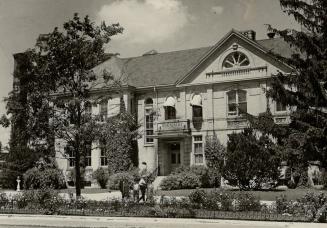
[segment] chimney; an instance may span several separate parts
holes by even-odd
[[[256,40],[256,32],[253,30],[244,30],[246,31],[241,31],[240,33],[250,39],[254,41]]]

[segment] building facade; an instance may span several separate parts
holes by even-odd
[[[148,170],[158,170],[158,175],[165,176],[178,166],[205,165],[206,161],[204,150],[206,136],[211,135],[215,132],[220,142],[226,145],[229,133],[241,131],[248,124],[243,114],[248,113],[254,115],[264,112],[269,107],[277,123],[287,124],[289,120],[287,108],[266,98],[266,92],[270,82],[271,76],[279,72],[291,73],[290,67],[276,59],[272,54],[273,52],[284,57],[290,57],[293,52],[289,45],[280,38],[271,38],[263,40],[256,40],[254,31],[241,32],[232,30],[214,45],[209,47],[163,53],[151,51],[142,56],[130,58],[123,58],[113,57],[94,68],[94,72],[99,76],[104,69],[110,72],[117,78],[124,80],[123,97],[127,111],[136,114],[140,127],[139,131],[141,136],[138,140],[138,150],[139,164],[146,163]],[[106,118],[115,115],[119,112],[120,98],[118,94],[112,94],[111,99],[92,107],[92,113]],[[106,167],[107,163],[104,153],[99,149],[93,149],[87,158],[86,177],[100,167]],[[74,167],[73,159],[65,158],[58,152],[57,159],[60,168],[68,172]],[[56,145],[62,152],[66,146],[57,141]],[[108,93],[99,87],[96,93]]]

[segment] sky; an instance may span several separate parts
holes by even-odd
[[[114,37],[107,47],[107,52],[120,53],[121,57],[139,56],[148,51],[154,49],[159,52],[163,52],[209,46],[214,44],[228,32],[232,29],[243,30],[253,29],[257,34],[257,39],[265,39],[267,31],[265,24],[270,24],[278,28],[299,28],[296,22],[282,11],[279,4],[279,0],[0,0],[0,115],[7,113],[3,99],[12,89],[13,54],[33,47],[39,34],[49,33],[56,27],[62,28],[63,23],[73,17],[75,11],[82,17],[88,15],[97,25],[104,20],[107,24],[118,23],[124,28],[123,34]],[[7,144],[9,136],[9,129],[0,127],[0,143]]]

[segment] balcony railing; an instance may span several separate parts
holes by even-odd
[[[259,66],[261,67],[243,68],[236,69],[230,70],[226,70],[215,72],[209,72],[205,75],[207,75],[207,77],[214,76],[227,77],[244,76],[246,75],[257,76],[268,73],[267,72],[267,66]]]
[[[171,133],[186,133],[190,132],[190,121],[187,119],[176,119],[172,120],[168,120],[162,121],[157,123],[157,129],[156,133],[158,134]]]

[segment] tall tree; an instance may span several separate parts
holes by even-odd
[[[286,58],[278,57],[293,68],[293,72],[286,75],[280,72],[273,79],[268,95],[274,99],[292,108],[290,128],[289,136],[284,139],[284,149],[289,157],[289,162],[294,163],[300,163],[299,165],[302,169],[308,165],[308,161],[313,160],[319,160],[325,168],[327,164],[327,97],[326,93],[327,87],[327,0],[279,0],[283,11],[294,18],[302,27],[302,31],[297,31],[293,29],[288,29],[280,30],[268,25],[268,30],[278,34],[296,50],[299,54],[293,54],[291,58]]]
[[[81,172],[80,168],[84,165],[83,160],[86,156],[87,150],[99,134],[100,126],[97,118],[88,112],[88,110],[91,100],[91,91],[100,84],[91,68],[102,62],[105,58],[104,45],[110,41],[111,37],[123,31],[119,24],[114,24],[107,26],[104,22],[99,26],[95,26],[86,15],[82,21],[76,13],[73,19],[64,24],[64,32],[60,32],[57,28],[51,33],[48,36],[45,52],[47,67],[44,72],[47,77],[55,80],[55,92],[63,93],[67,95],[67,99],[61,96],[55,97],[52,101],[53,107],[57,108],[61,111],[55,113],[53,117],[53,128],[56,138],[63,140],[71,146],[75,155],[76,195],[80,197],[81,189]],[[103,71],[103,82],[100,87],[112,86],[109,82],[113,77],[109,74]],[[91,101],[98,103],[96,98]],[[63,111],[67,115],[62,115]]]
[[[21,176],[27,169],[32,168],[34,164],[41,156],[45,157],[49,157],[54,155],[53,137],[49,127],[48,115],[49,111],[47,103],[45,99],[48,91],[48,82],[44,81],[39,81],[34,71],[35,69],[32,64],[33,52],[29,50],[23,53],[14,54],[15,63],[14,74],[14,88],[5,99],[8,116],[2,116],[0,120],[0,124],[5,127],[11,126],[11,131],[9,143],[9,154],[5,157],[6,162],[2,164],[2,169],[1,182],[4,187],[15,188],[17,176]]]
[[[122,32],[122,28],[117,24],[113,24],[108,26],[103,22],[100,26],[96,26],[87,16],[82,19],[75,13],[74,18],[63,24],[63,32],[56,28],[50,33],[39,38],[35,48],[31,50],[31,59],[34,81],[38,86],[43,88],[45,94],[44,99],[41,100],[50,111],[46,117],[51,132],[58,142],[63,143],[74,154],[76,195],[80,197],[81,191],[81,167],[85,166],[85,159],[93,141],[100,135],[100,129],[99,116],[94,116],[90,111],[91,105],[99,103],[99,99],[105,99],[102,95],[92,97],[91,92],[96,88],[111,88],[113,86],[113,76],[107,72],[103,72],[102,79],[96,76],[92,68],[105,60],[108,56],[104,51],[104,45],[110,42],[112,36]],[[38,94],[35,90],[33,95]]]

